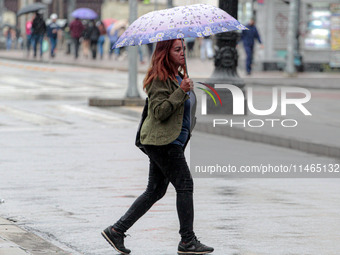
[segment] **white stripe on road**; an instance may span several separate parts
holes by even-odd
[[[50,125],[67,124],[71,124],[68,122],[64,121],[55,119],[31,112],[7,106],[0,106],[0,112],[6,113],[7,114],[17,119],[30,123],[37,125]]]
[[[131,121],[135,122],[137,118],[135,118],[121,114],[111,112],[107,114],[105,113],[94,110],[86,109],[88,108],[74,106],[70,105],[63,105],[59,107],[63,110],[68,111],[69,111],[88,117],[95,120],[104,121],[124,122],[131,122]]]

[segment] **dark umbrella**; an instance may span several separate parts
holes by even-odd
[[[22,8],[17,12],[17,16],[18,16],[29,13],[36,12],[42,9],[46,9],[46,5],[41,3],[34,3],[32,4],[26,5],[26,6]]]

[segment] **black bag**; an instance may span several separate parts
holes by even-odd
[[[146,152],[144,146],[141,144],[140,139],[140,134],[142,126],[148,114],[148,98],[146,98],[145,105],[141,116],[141,120],[138,127],[136,136],[135,145],[146,154]]]

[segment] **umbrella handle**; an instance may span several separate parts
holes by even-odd
[[[185,70],[184,70],[187,75],[188,79],[189,77],[187,65],[186,57],[186,53],[184,52],[185,66]],[[185,39],[181,38],[183,52],[184,50],[184,42],[183,44],[184,40]]]

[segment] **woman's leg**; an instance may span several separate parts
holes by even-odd
[[[105,36],[103,35],[102,34],[99,38],[98,44],[99,46],[99,51],[101,59],[103,58],[103,56],[104,52],[103,47],[105,40]]]
[[[169,180],[165,177],[160,169],[154,161],[150,159],[149,177],[147,189],[143,194],[138,197],[128,210],[113,226],[116,231],[122,233],[126,232],[133,224],[149,210],[155,202],[162,198],[165,194],[169,183]]]
[[[177,197],[176,201],[177,211],[180,223],[180,228],[179,232],[183,242],[187,242],[193,239],[195,236],[193,229],[194,212],[193,201],[193,180],[184,155],[184,151],[182,146],[173,144],[171,144],[164,146],[144,146],[151,160],[154,160],[158,166],[176,189]]]
[[[43,42],[44,36],[43,35],[39,35],[39,39],[40,53],[40,57],[42,57],[43,53]]]

